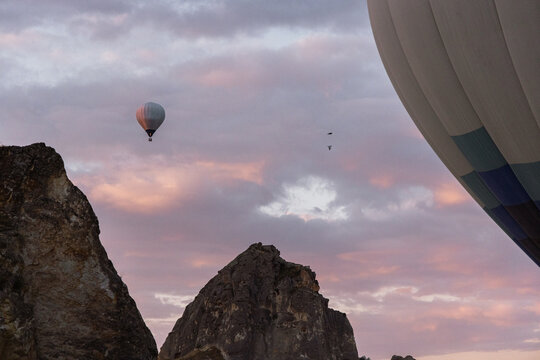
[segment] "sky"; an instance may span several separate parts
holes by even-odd
[[[435,155],[412,122],[388,80],[373,39],[365,1],[339,0],[288,1],[284,0],[130,0],[3,0],[0,4],[0,145],[22,145],[43,141],[63,156],[69,179],[85,193],[99,218],[102,242],[160,347],[184,308],[217,272],[252,243],[275,244],[284,259],[312,267],[330,307],[346,313],[353,327],[359,354],[375,360],[389,359],[394,354],[410,354],[419,360],[540,359],[540,272],[537,266],[504,234],[468,195]],[[136,108],[150,100],[164,105],[167,118],[150,143],[135,119]]]

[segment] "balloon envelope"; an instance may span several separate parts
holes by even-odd
[[[156,103],[152,102],[148,102],[143,105],[137,109],[136,116],[138,122],[151,138],[155,131],[160,127],[163,122],[165,118],[165,112],[164,108],[160,105]]]
[[[415,123],[435,152],[458,180],[488,214],[536,264],[540,266],[540,68],[538,61],[540,57],[540,0],[368,0],[371,24],[378,49],[387,72],[399,97]]]

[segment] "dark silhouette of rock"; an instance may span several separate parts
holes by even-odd
[[[392,360],[416,360],[410,355],[408,355],[404,357],[397,355],[393,355],[391,359]]]
[[[314,273],[309,267],[287,262],[279,256],[279,251],[273,246],[264,246],[260,243],[251,246],[221,270],[200,292],[193,302],[186,307],[183,315],[177,322],[160,350],[159,360],[222,360],[296,360],[301,359],[324,360],[358,360],[352,328],[345,314],[328,308],[328,300],[318,293],[319,286]]]
[[[154,341],[125,285],[117,274],[99,240],[98,221],[85,195],[67,179],[61,157],[51,148],[41,143],[24,147],[0,146],[0,360],[108,359],[129,360],[152,360],[157,358],[157,349]]]

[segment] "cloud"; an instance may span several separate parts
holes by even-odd
[[[379,314],[382,310],[382,306],[366,306],[360,303],[357,298],[353,297],[343,297],[331,295],[325,295],[329,300],[329,307],[342,312],[346,314],[360,314],[364,313],[375,314]]]
[[[270,216],[278,217],[288,215],[296,216],[306,221],[317,219],[331,221],[346,220],[348,216],[345,206],[334,205],[338,194],[329,180],[314,176],[309,176],[300,179],[294,184],[283,184],[283,193],[279,195],[277,199],[266,205],[259,207],[259,211]]]
[[[37,2],[29,0],[22,0],[18,1],[9,1],[3,2],[0,6],[0,29],[16,32],[32,27],[38,27],[44,24],[52,22],[61,22],[71,17],[81,13],[96,14],[119,14],[128,11],[127,1],[121,0],[97,0],[93,1],[75,0],[71,1],[67,0],[49,0]]]
[[[378,206],[371,205],[363,206],[361,209],[362,214],[368,219],[374,221],[379,221],[388,220],[396,217],[401,213],[405,213],[413,211],[422,211],[433,206],[434,202],[434,196],[432,191],[422,186],[414,186],[400,191],[397,195],[398,198],[383,206],[377,205]]]
[[[372,176],[369,180],[372,185],[379,188],[384,189],[390,188],[396,181],[393,177],[392,175],[386,175],[382,174],[384,175],[378,175]]]
[[[85,161],[75,160],[65,159],[65,166],[67,170],[73,172],[74,174],[83,173],[93,173],[100,169],[102,165],[101,163],[94,161]]]
[[[425,356],[418,359],[420,360],[506,360],[511,359],[530,360],[534,360],[540,357],[540,351],[527,351],[507,350],[502,351],[484,351],[464,352],[454,353],[445,355]]]
[[[213,182],[232,183],[239,181],[251,182],[260,184],[261,180],[262,163],[223,163],[208,161],[201,161],[187,162],[181,158],[171,159],[165,159],[161,157],[149,157],[141,159],[127,156],[122,164],[114,168],[109,166],[107,172],[79,177],[79,181],[89,189],[90,195],[94,200],[128,212],[143,213],[147,214],[162,211],[173,206],[178,206],[186,199],[195,197],[203,190],[205,185]]]
[[[365,292],[361,294],[373,297],[378,302],[383,302],[387,296],[395,296],[406,297],[415,301],[430,303],[437,302],[466,302],[473,301],[472,297],[467,299],[454,295],[450,294],[420,294],[420,289],[415,286],[386,286],[376,290],[375,292]]]
[[[172,316],[160,318],[146,317],[145,317],[144,321],[151,327],[167,327],[171,330],[173,326],[178,320],[181,316],[181,314],[173,314]]]
[[[91,31],[96,39],[114,38],[143,26],[146,31],[159,32],[168,32],[177,36],[191,38],[212,37],[225,38],[247,33],[256,34],[273,27],[312,28],[330,28],[342,31],[351,31],[367,25],[366,8],[357,2],[338,0],[331,3],[319,0],[304,4],[280,0],[269,3],[262,1],[204,1],[198,0],[184,1],[180,3],[163,0],[149,3],[141,2],[129,2],[121,0],[101,1],[81,1],[49,0],[36,3],[26,0],[14,2],[3,3],[0,9],[0,29],[19,31],[29,28],[51,24],[70,24],[76,30],[80,31],[83,26]],[[109,19],[126,18],[120,25]]]
[[[153,295],[155,296],[154,297],[159,300],[162,304],[171,305],[184,309],[187,305],[193,301],[195,296],[193,295],[178,295],[162,293],[157,293]]]
[[[288,27],[329,28],[352,30],[365,24],[365,15],[366,9],[358,3],[340,0],[329,3],[325,1],[313,1],[308,4],[280,0],[270,3],[263,1],[250,1],[242,0],[233,2],[221,0],[219,1],[197,1],[185,2],[179,6],[170,5],[164,2],[157,3],[137,9],[134,20],[138,23],[149,24],[185,37],[229,37],[243,33],[256,33],[265,28],[281,26]]]
[[[155,317],[149,316],[145,316],[144,319],[146,323],[154,332],[154,337],[157,333],[159,336],[157,339],[158,349],[165,339],[165,335],[169,332],[181,316],[186,306],[193,301],[196,295],[182,295],[163,293],[155,293],[154,298],[158,300],[163,305],[167,305],[167,309],[171,306],[175,307],[177,311],[168,313],[168,316]]]
[[[437,186],[434,192],[434,200],[438,206],[450,206],[462,204],[468,202],[473,202],[470,196],[456,181],[451,183],[444,183]]]
[[[456,296],[448,294],[428,294],[430,295],[425,295],[413,297],[413,299],[424,302],[429,302],[440,301],[451,302],[460,301],[460,298]]]

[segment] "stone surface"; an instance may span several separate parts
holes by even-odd
[[[157,355],[156,345],[125,285],[117,274],[99,240],[98,221],[85,195],[67,179],[61,157],[51,148],[41,143],[24,147],[0,146],[0,360],[28,359],[50,360],[63,359],[155,359]]]
[[[352,328],[345,314],[328,308],[328,300],[318,293],[319,285],[311,268],[284,261],[274,246],[264,246],[259,243],[251,246],[221,270],[200,292],[193,302],[186,307],[183,315],[177,322],[160,350],[159,359],[164,360],[180,359],[231,360],[296,360],[301,359],[324,360],[358,360]]]

